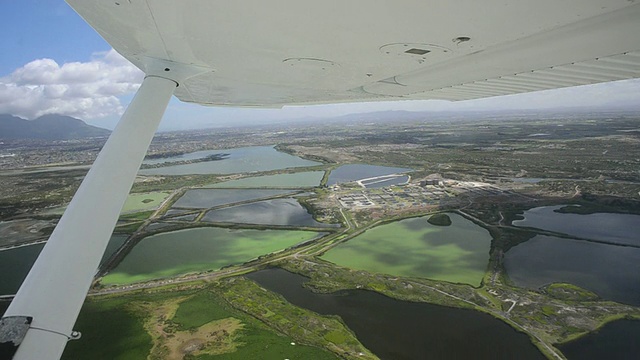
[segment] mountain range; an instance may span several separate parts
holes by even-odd
[[[109,130],[89,125],[82,120],[67,116],[52,114],[42,116],[33,120],[27,120],[7,114],[0,114],[0,139],[32,139],[55,140],[66,140],[108,136],[111,132]]]

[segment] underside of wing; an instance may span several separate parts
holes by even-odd
[[[253,0],[224,1],[218,0],[68,0],[72,7],[120,53],[146,73],[164,74],[181,82],[174,95],[184,101],[212,105],[245,106],[280,106],[290,104],[327,103],[380,100],[425,99],[462,100],[640,77],[640,4],[626,0],[563,0],[515,1],[493,0],[428,1],[386,0],[315,1],[283,0],[275,1]]]

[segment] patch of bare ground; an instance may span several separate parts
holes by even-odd
[[[172,334],[166,338],[166,345],[170,351],[168,355],[165,359],[174,360],[183,359],[185,355],[190,354],[195,355],[208,354],[213,355],[231,352],[235,351],[238,343],[234,341],[237,337],[236,332],[244,326],[238,319],[232,318],[226,318],[208,323],[192,331],[179,331]]]
[[[145,328],[152,337],[153,345],[147,360],[161,359],[166,360],[182,360],[188,355],[196,355],[208,354],[213,355],[231,352],[235,351],[239,344],[236,340],[238,331],[244,327],[241,321],[235,318],[228,318],[212,321],[195,329],[185,330],[179,330],[177,325],[172,321],[181,302],[185,301],[189,297],[174,298],[161,303],[145,304],[131,304],[148,314],[145,324]]]

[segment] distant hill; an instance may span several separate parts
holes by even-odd
[[[67,116],[59,115],[45,115],[33,120],[25,120],[21,118],[6,114],[0,114],[0,139],[33,139],[56,140],[65,140],[108,136],[111,132],[105,129],[89,125],[82,120]]]

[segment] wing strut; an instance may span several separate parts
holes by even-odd
[[[0,346],[5,349],[9,347],[17,348],[13,360],[59,359],[68,340],[78,336],[72,329],[93,279],[120,213],[148,147],[178,82],[157,76],[147,76],[131,103],[95,161],[6,312],[0,325]]]

